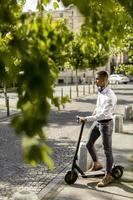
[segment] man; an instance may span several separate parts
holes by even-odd
[[[94,144],[101,134],[106,160],[106,171],[105,175],[101,181],[96,185],[99,187],[103,187],[111,183],[112,181],[112,177],[111,172],[113,163],[112,144],[113,121],[113,117],[112,113],[117,101],[116,95],[114,93],[108,86],[108,73],[105,71],[100,71],[96,74],[96,78],[95,82],[98,89],[98,95],[97,99],[96,108],[92,115],[92,116],[83,117],[79,117],[81,122],[86,121],[92,121],[94,122],[91,128],[91,129],[88,141],[86,145],[87,148],[92,158],[93,162],[93,164],[90,170],[91,171],[95,171],[103,168],[102,164],[99,162],[95,149]]]

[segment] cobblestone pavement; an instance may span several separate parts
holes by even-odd
[[[27,189],[36,193],[39,194],[40,191],[52,180],[67,166],[68,166],[72,159],[80,127],[80,125],[77,125],[75,118],[76,115],[86,115],[93,111],[96,101],[96,94],[92,94],[87,97],[76,99],[70,103],[66,104],[65,108],[59,112],[55,109],[51,110],[49,121],[49,126],[43,130],[46,132],[47,140],[48,144],[52,147],[53,151],[53,158],[55,162],[55,167],[52,171],[48,170],[46,166],[42,164],[35,168],[23,163],[22,156],[22,150],[20,144],[22,140],[14,135],[14,131],[10,124],[10,120],[5,120],[0,122],[0,200],[7,200],[14,192]],[[133,90],[132,85],[121,85],[114,89],[115,90],[119,100],[115,112],[123,114],[124,110],[124,105],[133,104]],[[86,126],[84,131],[83,140],[87,140],[88,130],[90,125],[89,122]]]
[[[20,147],[20,139],[19,139],[13,134],[11,134],[15,131],[11,128],[9,124],[0,122],[0,128],[0,180],[0,200],[5,200],[13,194],[13,192],[18,191],[22,189],[27,189],[33,191],[37,193],[43,189],[50,181],[51,180],[67,166],[71,159],[74,147],[74,143],[73,141],[60,140],[49,139],[48,142],[51,147],[52,145],[53,151],[53,158],[55,162],[55,169],[51,171],[47,169],[47,168],[44,164],[40,164],[39,166],[35,168],[23,163],[22,156],[22,151]]]

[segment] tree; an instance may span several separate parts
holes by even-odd
[[[81,28],[80,36],[82,39],[82,48],[84,56],[85,62],[84,67],[88,68],[92,70],[93,70],[93,80],[95,77],[95,70],[99,67],[104,66],[107,62],[109,54],[109,46],[104,40],[101,36],[101,33],[93,31],[94,30],[90,27],[85,26],[87,25],[83,25]],[[95,89],[94,86],[94,80],[93,83],[93,90]]]
[[[129,24],[126,29],[127,29],[126,34],[125,34],[123,39],[121,41],[121,47],[116,49],[112,49],[113,54],[124,54],[122,55],[126,54],[127,58],[127,59],[126,63],[122,64],[119,65],[115,67],[115,72],[118,73],[122,73],[126,75],[133,75],[133,33],[132,35],[133,31],[133,27]]]
[[[39,0],[38,3],[39,13],[28,13],[23,14],[22,11],[23,0],[2,0],[0,6],[0,79],[6,86],[8,82],[12,82],[15,78],[18,86],[18,98],[19,98],[17,107],[21,110],[21,115],[15,118],[12,123],[14,125],[16,132],[22,136],[23,140],[25,158],[31,162],[34,166],[39,161],[46,162],[50,167],[52,164],[50,157],[50,150],[46,143],[46,139],[42,129],[47,123],[47,120],[50,109],[50,101],[57,106],[65,101],[57,99],[53,95],[54,87],[58,74],[59,62],[58,58],[62,55],[63,48],[70,39],[67,28],[64,29],[61,22],[53,22],[51,18],[45,18],[43,15],[43,4],[49,3],[49,0]],[[99,37],[95,37],[101,42],[97,44],[92,48],[92,59],[89,60],[91,66],[94,62],[99,63],[100,59],[98,58],[100,54],[98,53],[100,45],[104,46],[115,45],[119,45],[119,41],[125,33],[126,29],[126,24],[130,22],[132,24],[131,14],[133,9],[132,8],[131,0],[127,0],[129,4],[125,3],[123,5],[122,1],[108,0],[99,1],[95,0],[62,0],[66,6],[72,3],[76,5],[80,10],[82,14],[86,17],[86,25]],[[78,52],[81,51],[81,58],[83,55],[84,57],[82,47],[77,47]],[[94,33],[92,39],[95,41]],[[78,61],[79,66],[85,66],[79,63]],[[94,56],[95,51],[97,56]]]
[[[115,72],[119,74],[120,73],[127,75],[127,76],[132,75],[133,75],[133,65],[129,65],[121,64],[115,68]]]
[[[4,84],[7,84],[8,80],[12,81],[15,79],[17,83],[17,91],[19,100],[18,101],[17,106],[21,111],[21,115],[14,118],[12,122],[17,133],[23,136],[24,156],[27,161],[34,165],[41,160],[51,166],[52,162],[50,156],[51,151],[47,145],[45,136],[42,129],[47,123],[48,116],[50,109],[50,102],[59,108],[60,103],[64,104],[66,98],[60,99],[53,96],[54,87],[59,71],[58,55],[62,55],[62,48],[70,39],[68,30],[63,21],[53,21],[51,17],[45,17],[41,14],[29,13],[22,13],[21,7],[14,0],[10,0],[7,4],[4,0],[0,7],[1,14],[3,18],[1,18],[0,41],[0,68],[1,70],[0,77]],[[4,12],[8,13],[9,19],[5,18]]]
[[[85,59],[84,54],[82,48],[82,38],[79,37],[79,35],[76,35],[71,42],[70,41],[66,47],[67,61],[74,71],[75,69],[76,71],[76,86],[77,96],[78,94],[78,69],[85,69],[84,60]]]
[[[126,53],[128,57],[128,59],[126,63],[124,64],[120,64],[119,66],[115,67],[115,72],[118,73],[122,73],[128,76],[131,75],[133,75],[133,33],[132,35],[133,31],[133,27],[129,26],[128,25],[127,30],[128,30],[126,35],[125,36],[122,41],[122,45],[123,45],[121,49],[122,54],[123,53]]]
[[[128,64],[133,64],[133,27],[131,26],[129,26],[127,27],[128,31],[123,40],[123,51],[129,52],[128,53]]]

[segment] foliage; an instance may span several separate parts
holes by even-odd
[[[77,44],[79,43],[79,58],[78,57],[76,53],[72,55],[75,56],[75,60],[80,58],[83,60],[77,63],[83,63],[78,66],[75,62],[75,65],[77,65],[77,68],[89,68],[94,69],[98,67],[99,66],[103,66],[107,61],[109,55],[112,50],[113,54],[116,48],[118,52],[118,47],[121,48],[123,47],[123,39],[125,35],[129,33],[129,31],[126,26],[131,27],[132,27],[132,19],[131,17],[125,10],[118,1],[111,0],[107,1],[96,1],[92,0],[86,1],[88,0],[79,1],[71,0],[67,1],[63,0],[64,5],[68,6],[71,3],[77,6],[82,14],[86,16],[86,22],[82,27],[80,35]]]
[[[121,53],[126,54],[128,58],[128,61],[124,64],[120,64],[119,66],[115,67],[115,72],[118,73],[122,73],[126,75],[133,75],[133,33],[132,35],[133,31],[133,27],[129,26],[127,27],[127,31],[122,41],[122,44],[121,48],[118,49],[118,47],[115,51],[116,54],[119,53],[117,54]]]
[[[100,41],[101,38],[98,32],[93,32],[93,30],[85,25],[84,24],[81,28],[80,33],[75,36],[72,41],[67,44],[69,45],[66,45],[66,50],[67,58],[68,58],[67,62],[69,62],[70,66],[73,66],[73,69],[82,69],[80,70],[87,68],[94,69],[105,64],[107,61],[109,49],[108,45],[102,41]]]
[[[125,9],[131,16],[132,18],[133,16],[133,1],[131,0],[122,1],[124,0],[118,0],[118,1]]]
[[[124,51],[128,52],[128,59],[129,63],[133,64],[133,27],[127,27],[128,29],[128,31],[123,40]]]
[[[79,1],[73,0],[62,0],[65,6],[68,6],[69,4],[73,4],[77,6],[82,14],[85,15],[86,19],[86,24],[90,29],[91,27],[91,31],[98,33],[101,38],[103,38],[105,44],[105,41],[109,46],[112,42],[112,46],[114,43],[115,47],[117,44],[119,47],[119,42],[121,38],[123,38],[124,35],[126,30],[124,26],[128,23],[132,23],[132,18],[119,3],[118,1],[112,0],[94,0],[77,0]]]
[[[121,73],[127,75],[133,75],[133,65],[129,65],[121,64],[115,68],[115,72],[119,74]]]
[[[4,16],[3,19],[0,31],[1,32],[0,37],[0,80],[2,80],[4,84],[7,84],[8,80],[13,81],[15,78],[18,88],[18,99],[17,108],[21,110],[21,115],[14,118],[12,122],[17,134],[23,135],[24,155],[25,159],[34,165],[41,160],[50,166],[52,165],[52,161],[49,156],[51,152],[46,144],[47,143],[40,143],[40,139],[46,142],[46,139],[42,129],[47,123],[48,116],[50,109],[50,102],[58,107],[66,102],[67,98],[60,99],[53,96],[54,87],[59,71],[59,63],[58,61],[59,57],[62,53],[62,47],[69,41],[70,37],[69,32],[65,25],[64,21],[53,21],[50,16],[46,17],[33,13],[22,13],[20,7],[12,0],[9,3],[1,5],[0,9],[7,9],[11,17],[9,25]],[[14,8],[12,4],[14,2]],[[13,12],[15,8],[15,12]]]
[[[133,1],[131,0],[125,0],[127,1],[119,0],[116,1],[112,0],[83,0],[62,0],[63,4],[66,6],[71,5],[69,4],[73,4],[77,6],[83,15],[87,16],[91,14],[92,10],[92,8],[94,12],[98,12],[93,8],[97,8],[99,4],[102,5],[104,11],[105,11],[107,15],[108,17],[108,14],[112,13],[112,7],[113,9],[116,4],[114,3],[119,3],[121,6],[122,7],[131,15],[132,18],[133,14]],[[95,6],[97,7],[94,7]]]
[[[73,69],[84,69],[84,55],[82,49],[82,42],[80,37],[76,36],[67,46],[66,50],[67,54],[67,59],[68,57],[67,63],[68,61],[71,67],[72,65]]]
[[[97,32],[93,32],[93,30],[85,25],[81,28],[80,36],[82,39],[82,48],[84,55],[86,63],[86,68],[95,69],[100,66],[102,66],[106,64],[108,57],[109,48],[108,46],[103,40],[103,38],[101,42],[101,37],[99,33]]]

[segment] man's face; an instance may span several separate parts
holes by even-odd
[[[105,87],[107,83],[107,78],[99,75],[96,75],[95,82],[96,86],[99,87]]]

